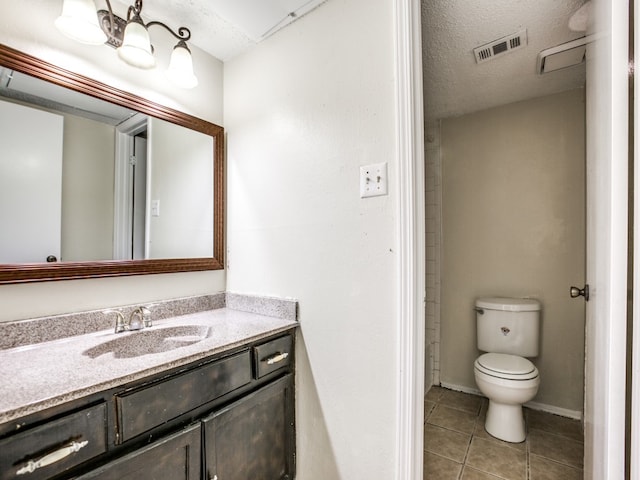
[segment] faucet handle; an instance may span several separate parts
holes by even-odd
[[[115,326],[114,333],[120,333],[126,330],[128,330],[127,325],[125,321],[124,315],[120,311],[111,309],[103,311],[103,314],[108,315],[114,313],[116,314],[116,321]]]
[[[139,308],[142,316],[144,327],[147,328],[152,326],[151,312],[148,306],[141,306]]]

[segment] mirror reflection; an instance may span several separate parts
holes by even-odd
[[[214,137],[61,87],[13,70],[0,67],[0,223],[0,263],[79,262],[115,260],[171,259],[210,257],[214,256]]]

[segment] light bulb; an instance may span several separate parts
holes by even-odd
[[[136,15],[130,20],[125,29],[122,45],[117,49],[119,57],[127,63],[138,68],[149,69],[155,67],[155,59],[153,55],[149,34],[140,17]]]
[[[166,75],[175,84],[180,87],[187,89],[193,88],[198,85],[198,81],[193,71],[193,63],[191,53],[184,41],[180,41],[174,48],[172,52],[169,66]]]
[[[56,27],[65,35],[81,43],[96,45],[102,44],[107,41],[107,36],[101,28],[99,24],[95,4],[93,0],[64,0],[62,14],[55,21]]]

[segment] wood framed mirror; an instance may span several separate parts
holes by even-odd
[[[112,87],[92,79],[71,72],[29,55],[0,44],[0,67],[33,77],[137,112],[170,125],[178,125],[210,139],[212,164],[207,177],[211,177],[213,199],[209,209],[203,209],[202,215],[208,215],[212,209],[213,217],[206,241],[214,243],[209,250],[213,255],[199,255],[189,259],[186,254],[183,258],[145,257],[141,259],[107,259],[84,261],[66,261],[63,254],[60,262],[48,263],[44,260],[10,263],[0,263],[0,284],[36,282],[44,281],[108,277],[198,271],[224,269],[224,259],[224,131],[222,127]],[[2,235],[11,235],[10,228],[1,225]],[[157,202],[154,215],[158,213]],[[181,158],[175,158],[175,162],[180,162]],[[147,206],[148,213],[152,206]]]

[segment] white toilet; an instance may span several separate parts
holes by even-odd
[[[474,366],[474,374],[477,386],[489,400],[485,426],[486,431],[493,436],[504,441],[516,443],[524,441],[526,436],[522,405],[533,399],[537,392],[540,382],[539,373],[535,365],[523,357],[536,357],[539,351],[540,314],[541,304],[536,299],[494,298],[478,298],[475,304],[477,327],[477,345],[480,350],[486,352],[476,359]]]

